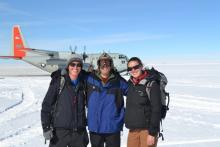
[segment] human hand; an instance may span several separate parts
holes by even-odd
[[[150,135],[148,135],[147,138],[147,145],[151,146],[151,145],[155,144],[155,137]]]
[[[51,129],[47,131],[45,131],[44,130],[43,135],[45,139],[46,140],[51,140],[53,137],[53,130]]]

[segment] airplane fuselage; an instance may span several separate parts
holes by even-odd
[[[66,68],[65,67],[69,59],[71,58],[72,54],[71,52],[59,52],[57,56],[55,57],[46,56],[33,54],[31,53],[27,53],[27,56],[22,59],[22,60],[39,68],[50,73],[58,69]],[[126,70],[127,66],[127,58],[125,55],[116,53],[109,53],[109,54],[113,59],[114,65],[117,70],[121,72]],[[85,70],[88,70],[90,64],[91,65],[92,65],[94,69],[97,69],[97,61],[99,57],[102,54],[98,53],[96,54],[87,54],[87,58],[85,58],[84,67]]]

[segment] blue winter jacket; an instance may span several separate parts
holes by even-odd
[[[128,86],[126,80],[121,77],[119,73],[113,72],[115,73],[112,73],[109,79],[106,84],[103,84],[100,78],[97,73],[93,73],[88,76],[87,81],[87,87],[88,109],[88,127],[89,131],[99,133],[116,133],[122,130],[124,122],[124,112],[125,114],[124,101],[123,96],[127,94],[127,90]]]

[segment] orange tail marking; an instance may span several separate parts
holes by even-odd
[[[25,49],[25,45],[23,39],[23,37],[20,30],[19,26],[15,26],[13,29],[13,44],[14,52],[14,56],[22,58],[26,56],[26,54],[24,50],[26,50],[28,49]]]

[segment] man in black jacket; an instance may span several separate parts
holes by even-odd
[[[150,91],[150,99],[148,96],[146,89],[146,84],[153,78],[147,70],[143,70],[143,65],[140,59],[136,57],[132,57],[128,62],[128,67],[127,69],[131,76],[128,85],[128,90],[126,103],[125,120],[125,126],[129,129],[128,140],[128,147],[157,147],[157,136],[160,130],[161,108],[161,99],[160,88],[159,84],[154,80]]]
[[[42,104],[41,117],[42,126],[43,130],[43,134],[46,140],[50,140],[50,144],[49,147],[86,147],[88,143],[88,137],[86,129],[85,103],[86,99],[83,78],[81,73],[83,61],[81,56],[74,55],[69,61],[66,67],[66,69],[61,71],[59,70],[51,74],[52,79],[49,88],[45,97]]]

